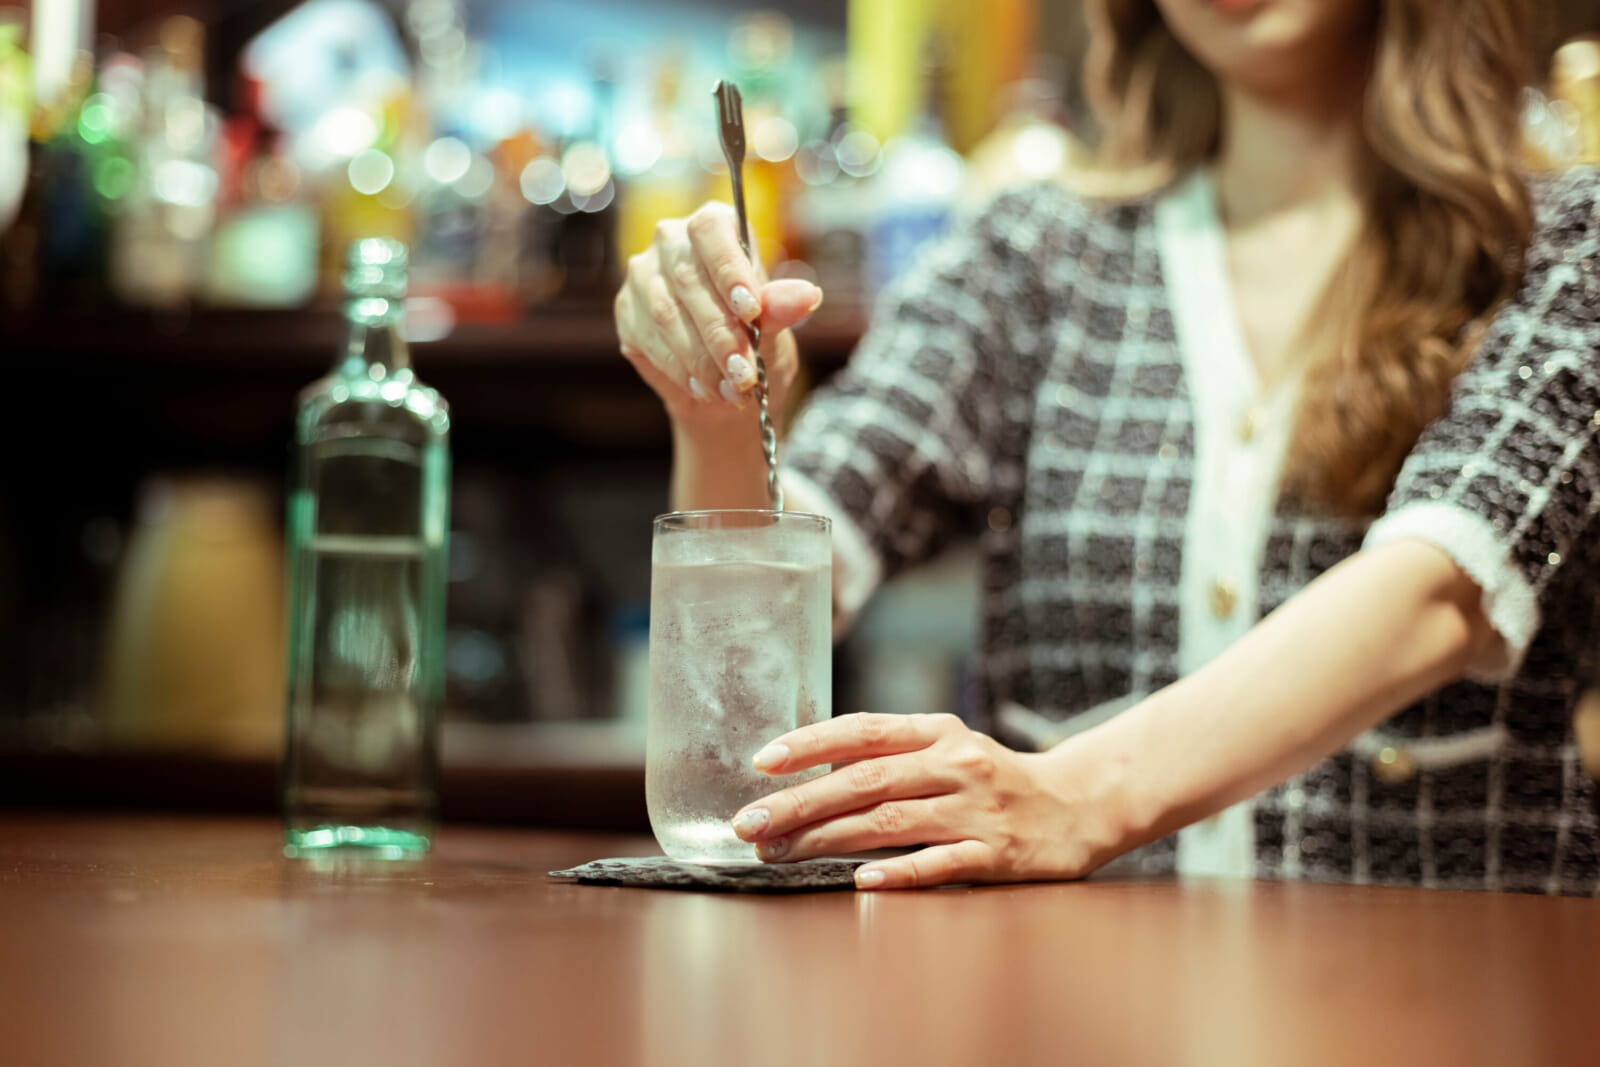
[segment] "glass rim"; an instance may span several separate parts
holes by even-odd
[[[767,517],[779,521],[786,517],[799,521],[810,521],[819,523],[825,528],[831,528],[832,519],[825,515],[784,509],[760,508],[731,508],[727,509],[696,509],[666,512],[656,515],[652,522],[653,527],[667,522],[698,519],[722,516]]]

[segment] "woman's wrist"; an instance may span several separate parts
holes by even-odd
[[[753,412],[741,412],[746,418],[706,420],[672,418],[673,464],[671,488],[671,505],[678,510],[688,510],[767,507],[769,503],[766,482],[766,465]]]
[[[1133,750],[1102,727],[1072,737],[1036,757],[1051,788],[1061,797],[1069,820],[1054,836],[1066,846],[1059,862],[1069,877],[1085,874],[1151,839],[1150,828],[1157,821],[1148,809],[1152,793],[1139,782],[1140,767],[1132,757]]]

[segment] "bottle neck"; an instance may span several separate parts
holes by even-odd
[[[403,301],[374,297],[351,297],[346,302],[347,340],[341,366],[355,373],[363,373],[366,367],[380,365],[392,370],[409,369],[409,351],[402,331]]]

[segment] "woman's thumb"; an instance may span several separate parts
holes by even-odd
[[[812,283],[798,279],[784,279],[769,283],[763,287],[761,295],[762,315],[759,324],[765,331],[776,331],[790,328],[815,311],[822,303],[823,291]]]

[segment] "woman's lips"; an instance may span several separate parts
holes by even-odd
[[[1242,15],[1259,6],[1263,0],[1203,0],[1207,5],[1219,13],[1227,15]]]

